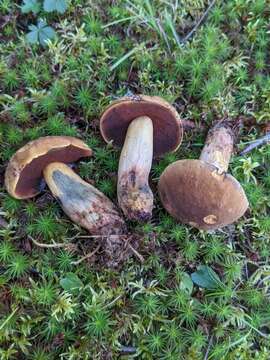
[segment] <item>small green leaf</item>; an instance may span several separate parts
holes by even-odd
[[[191,278],[189,274],[185,273],[183,273],[180,283],[180,289],[185,290],[183,291],[187,292],[190,296],[193,290],[193,283]]]
[[[67,273],[65,277],[60,280],[60,284],[65,291],[70,292],[78,291],[79,289],[83,287],[83,284],[76,274],[70,272],[68,273]]]
[[[194,283],[200,287],[208,289],[215,289],[220,288],[222,284],[218,275],[209,267],[204,265],[200,265],[197,270],[197,271],[191,274],[191,278],[193,282]]]
[[[42,29],[39,33],[39,40],[42,45],[45,45],[47,40],[52,39],[55,37],[55,32],[52,27],[48,26],[47,26],[43,28]]]
[[[38,31],[36,26],[34,25],[30,25],[29,28],[29,30],[32,30],[26,35],[27,41],[31,44],[39,43],[38,42]]]
[[[21,7],[22,13],[27,13],[34,12],[32,13],[36,14],[40,11],[41,5],[38,0],[23,0],[23,5]]]
[[[30,25],[29,28],[30,32],[26,35],[27,41],[32,44],[35,44],[39,43],[43,46],[47,45],[46,44],[46,41],[55,38],[56,35],[54,30],[49,25],[48,27],[46,22],[42,20],[40,20],[37,25]]]
[[[67,0],[45,0],[44,3],[44,10],[47,12],[51,12],[56,11],[62,14],[66,11],[67,7]]]

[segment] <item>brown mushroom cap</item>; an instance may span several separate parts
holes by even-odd
[[[200,160],[180,160],[168,166],[162,174],[158,183],[159,194],[164,207],[171,215],[181,222],[189,224],[197,228],[207,230],[217,229],[234,222],[245,213],[248,207],[248,201],[244,191],[238,181],[228,173],[218,174],[216,167]]]
[[[154,140],[153,148],[154,156],[157,157],[167,152],[176,151],[180,145],[182,140],[183,132],[181,121],[179,115],[173,106],[161,98],[156,96],[153,97],[149,96],[141,95],[133,98],[129,97],[123,97],[109,105],[102,115],[100,121],[100,130],[103,137],[106,142],[113,141],[114,144],[120,147],[122,146],[125,140],[127,129],[132,120],[141,116],[148,116],[153,122],[153,126],[154,132],[153,136]]]
[[[11,158],[6,170],[5,177],[5,185],[10,195],[18,199],[24,199],[36,196],[40,191],[40,183],[43,169],[51,162],[57,162],[69,163],[74,162],[83,157],[92,156],[92,150],[82,141],[74,137],[62,136],[46,136],[28,143],[16,152]]]

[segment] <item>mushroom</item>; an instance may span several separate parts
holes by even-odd
[[[234,137],[233,132],[226,122],[220,122],[208,134],[207,139],[199,160],[179,160],[168,166],[164,171],[161,176],[158,184],[158,188],[161,201],[166,210],[179,221],[204,230],[213,230],[232,223],[242,216],[247,209],[249,204],[244,191],[240,184],[234,177],[227,173],[230,158],[233,151]]]
[[[181,143],[183,130],[182,129],[181,121],[177,112],[168,102],[158,97],[142,96],[124,97],[114,102],[103,112],[100,122],[100,128],[102,136],[107,143],[112,142],[117,146],[123,146],[120,157],[119,163],[117,192],[119,205],[127,218],[131,220],[146,221],[151,218],[153,206],[153,194],[148,183],[148,179],[151,168],[153,156],[158,157],[168,152],[176,151]]]
[[[120,235],[125,235],[127,230],[125,223],[114,204],[103,194],[94,187],[80,178],[66,163],[70,163],[76,161],[82,157],[91,156],[92,152],[90,148],[80,140],[72,137],[58,136],[49,136],[40,138],[27,144],[16,152],[11,159],[6,170],[5,177],[5,185],[10,195],[18,199],[25,199],[30,198],[36,195],[41,191],[40,186],[43,175],[49,188],[54,196],[59,202],[63,210],[71,220],[86,229],[93,235],[97,235],[105,239],[106,244],[105,249],[106,254],[111,258],[117,256],[122,243],[122,239]]]
[[[42,137],[36,140],[29,142],[15,153],[10,160],[5,173],[5,185],[7,190],[12,197],[19,199],[27,199],[35,196],[40,193],[41,189],[42,171],[50,162],[60,161],[64,163],[71,163],[76,161],[83,157],[92,156],[92,150],[83,142],[77,138],[65,136],[48,136],[46,137]]]

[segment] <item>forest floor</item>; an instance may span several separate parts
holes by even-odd
[[[23,5],[20,1],[0,0],[0,359],[126,359],[197,360],[225,360],[269,359],[270,345],[270,304],[269,297],[270,277],[270,145],[264,145],[244,155],[239,154],[251,142],[269,132],[270,100],[269,25],[270,3],[264,0],[234,0],[222,1],[190,0],[184,1],[116,0],[56,0],[25,0]],[[24,144],[41,136],[66,135],[79,137],[93,149],[93,157],[80,162],[75,170],[117,204],[116,187],[120,150],[104,143],[99,131],[99,118],[105,107],[112,101],[127,94],[159,95],[171,103],[185,122],[195,126],[185,127],[183,142],[177,151],[154,161],[150,176],[155,203],[152,220],[146,224],[128,223],[129,231],[138,237],[137,252],[116,269],[105,267],[101,248],[89,259],[80,261],[85,255],[97,249],[99,242],[69,220],[47,188],[38,196],[29,200],[16,200],[9,196],[4,186],[4,173],[10,157]],[[245,215],[235,223],[220,230],[208,233],[175,222],[162,207],[157,192],[157,183],[160,175],[169,164],[179,159],[197,159],[204,144],[207,132],[213,123],[223,118],[230,118],[239,129],[234,154],[231,160],[229,170],[243,186],[251,205]],[[57,243],[62,247],[45,247]],[[40,248],[35,242],[47,245]]]

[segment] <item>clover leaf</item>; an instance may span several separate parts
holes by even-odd
[[[23,5],[21,7],[22,13],[28,13],[32,12],[32,13],[36,14],[40,11],[41,5],[39,1],[37,0],[23,0]]]
[[[39,20],[37,25],[30,25],[29,28],[30,32],[26,35],[27,41],[31,44],[35,44],[39,43],[43,46],[45,46],[47,41],[52,39],[55,38],[56,34],[53,28],[47,25],[47,23],[43,20]]]
[[[44,3],[44,10],[47,12],[51,12],[56,11],[62,14],[66,11],[67,7],[67,1],[65,0],[45,0]]]

